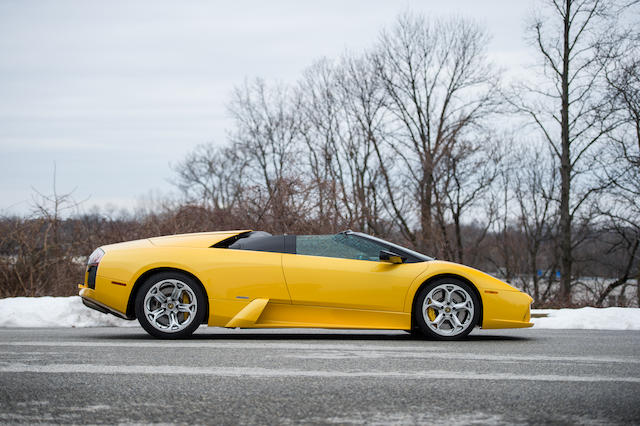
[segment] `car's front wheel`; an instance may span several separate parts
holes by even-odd
[[[443,340],[454,340],[463,338],[468,335],[479,322],[480,312],[480,302],[469,284],[454,278],[443,278],[430,283],[421,290],[414,306],[414,321],[425,336]]]
[[[143,328],[151,335],[155,337],[169,339],[176,339],[190,336],[203,321],[206,313],[206,300],[203,290],[190,276],[176,272],[163,272],[151,276],[138,291],[135,302],[136,317]]]

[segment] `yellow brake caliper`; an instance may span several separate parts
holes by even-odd
[[[182,303],[189,303],[189,299],[187,294],[185,293],[183,293],[182,298]],[[184,317],[183,321],[186,321],[188,318],[190,314],[187,312],[185,312],[183,313]]]
[[[434,321],[436,317],[436,310],[431,307],[429,307],[427,311],[427,315],[430,321]],[[433,302],[429,299],[428,302],[429,303]]]

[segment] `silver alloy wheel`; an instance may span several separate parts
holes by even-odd
[[[165,279],[153,285],[146,294],[143,304],[145,317],[152,326],[158,330],[171,333],[180,331],[186,328],[193,320],[197,311],[197,300],[193,291],[188,285],[181,281],[176,279]]]
[[[463,288],[455,284],[449,283],[445,283],[436,286],[426,296],[422,306],[422,312],[424,320],[428,327],[435,333],[441,336],[455,336],[461,334],[471,326],[474,315],[474,304],[471,295]]]

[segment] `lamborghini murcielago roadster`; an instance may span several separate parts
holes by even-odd
[[[348,231],[330,235],[272,235],[262,231],[238,230],[165,236],[102,246],[90,254],[83,284],[79,285],[83,303],[91,308],[127,319],[136,319],[149,334],[161,338],[183,338],[192,334],[200,324],[232,328],[324,328],[404,330],[433,338],[450,340],[463,338],[477,326],[487,329],[531,327],[530,316],[531,297],[502,281],[470,267],[438,260],[387,241],[361,233]]]

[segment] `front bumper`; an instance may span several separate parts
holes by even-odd
[[[525,328],[532,327],[534,324],[530,322],[530,306],[533,300],[530,296],[517,290],[497,290],[485,289],[482,294],[483,308],[484,315],[482,328],[487,329],[514,328]]]

